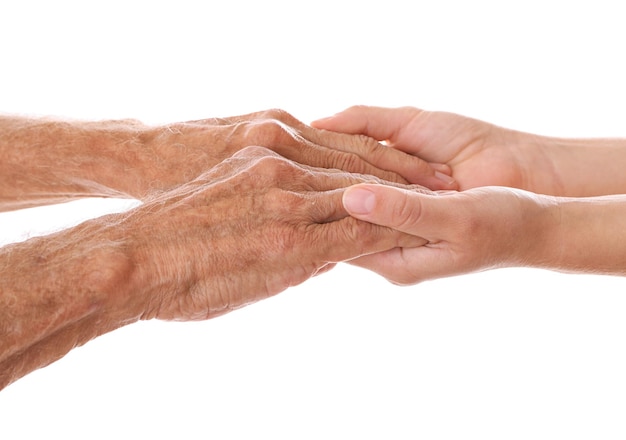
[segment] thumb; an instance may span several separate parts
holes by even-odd
[[[390,186],[370,184],[360,184],[347,188],[344,192],[342,200],[344,207],[351,216],[361,220],[398,230],[410,234],[419,236],[431,241],[438,238],[441,233],[442,224],[449,220],[450,211],[446,210],[442,203],[443,199],[433,193],[425,194],[419,190],[409,190]]]

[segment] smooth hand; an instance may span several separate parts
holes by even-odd
[[[462,190],[483,186],[506,186],[524,189],[528,191],[557,194],[559,182],[553,182],[555,173],[552,164],[540,147],[544,138],[499,127],[485,122],[450,113],[426,111],[411,107],[390,109],[377,107],[355,106],[328,118],[316,121],[311,124],[318,128],[339,132],[366,135],[387,143],[390,147],[419,157],[427,162],[447,164],[452,169],[452,175]]]
[[[533,194],[522,190],[500,187],[487,187],[468,190],[464,192],[443,192],[428,194],[381,185],[357,185],[346,190],[343,197],[343,203],[352,216],[358,219],[389,227],[426,240],[425,246],[413,248],[399,248],[359,258],[352,263],[373,270],[396,284],[412,284],[427,280],[499,267],[535,265],[547,254],[546,249],[559,249],[550,245],[558,236],[549,232],[554,231],[558,216],[549,213],[553,198]]]

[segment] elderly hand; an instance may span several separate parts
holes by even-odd
[[[278,293],[332,267],[335,263],[399,247],[406,249],[425,244],[421,238],[349,217],[341,202],[344,187],[365,182],[381,183],[380,179],[296,164],[263,147],[248,147],[191,181],[171,191],[155,195],[136,208],[124,213],[104,216],[60,232],[0,248],[0,267],[8,268],[0,282],[0,388],[38,367],[48,364],[89,339],[140,319],[191,320],[211,318]]]
[[[154,152],[154,157],[146,156],[149,162],[143,168],[151,174],[142,179],[148,186],[139,190],[139,194],[147,194],[155,187],[170,188],[194,177],[247,146],[260,146],[268,148],[293,161],[310,166],[341,170],[349,172],[372,175],[389,181],[418,184],[435,189],[455,189],[456,185],[449,177],[450,170],[446,165],[429,164],[415,156],[387,148],[370,137],[335,133],[315,129],[304,124],[286,112],[279,110],[271,110],[235,117],[200,120],[150,128],[141,137],[149,152]]]
[[[346,135],[313,129],[279,109],[235,117],[186,122],[156,126],[148,126],[133,120],[86,122],[0,116],[0,211],[60,202],[80,197],[131,197],[143,200],[152,194],[172,189],[193,179],[243,148],[250,146],[264,146],[287,158],[306,165],[372,175],[389,181],[420,184],[436,189],[455,189],[456,185],[446,174],[451,172],[447,165],[429,164],[414,156],[388,148],[365,136]]]
[[[342,207],[341,198],[344,187],[360,182],[381,182],[378,179],[299,165],[261,147],[248,147],[188,184],[148,202],[128,220],[135,251],[132,260],[142,275],[140,284],[151,301],[143,316],[165,319],[206,319],[275,294],[331,267],[334,263],[401,246],[411,247],[423,244],[423,239],[354,220]]]

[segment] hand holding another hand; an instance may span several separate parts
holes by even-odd
[[[420,194],[408,190],[375,185],[360,185],[346,190],[343,201],[347,210],[356,218],[392,228],[425,239],[428,244],[414,249],[396,249],[359,258],[354,264],[369,268],[400,284],[409,284],[435,278],[506,266],[529,266],[568,271],[616,274],[624,274],[624,250],[617,238],[623,235],[625,177],[622,169],[625,147],[624,139],[572,139],[544,137],[502,128],[485,122],[450,113],[425,111],[409,107],[393,109],[358,106],[312,124],[317,128],[371,136],[395,149],[417,156],[426,161],[448,164],[462,192],[439,191],[435,194]]]
[[[360,134],[370,136],[379,141],[384,141],[392,148],[418,157],[427,162],[447,164],[451,169],[453,178],[458,182],[458,188],[431,188],[436,189],[458,189],[462,190],[483,186],[507,186],[540,193],[558,195],[562,185],[555,170],[554,164],[543,147],[546,142],[546,138],[504,128],[482,121],[451,113],[427,111],[412,107],[390,108],[355,106],[333,116],[313,122],[312,125],[318,128],[344,133]]]
[[[127,247],[131,252],[130,259],[136,269],[137,290],[148,300],[141,317],[180,320],[210,318],[278,293],[332,267],[334,263],[376,252],[386,251],[401,246],[407,248],[424,244],[421,238],[354,219],[343,208],[341,199],[344,188],[354,184],[366,182],[381,183],[380,179],[296,164],[262,147],[249,147],[241,151],[191,182],[147,201],[116,226],[129,237]]]
[[[246,147],[191,181],[176,188],[147,197],[142,205],[123,213],[100,217],[63,231],[1,248],[0,263],[13,269],[3,280],[0,298],[0,389],[31,371],[57,359],[75,347],[97,336],[141,319],[198,320],[211,318],[276,294],[334,266],[338,262],[399,247],[408,248],[425,244],[422,238],[351,218],[343,207],[341,199],[345,188],[358,183],[383,183],[378,178],[297,164],[263,147]]]
[[[558,225],[558,216],[553,211],[556,206],[551,197],[539,196],[522,190],[500,187],[485,187],[459,192],[443,192],[427,194],[390,186],[365,184],[351,187],[344,192],[343,203],[349,213],[355,218],[391,228],[426,240],[425,246],[409,248],[397,248],[375,254],[363,256],[351,263],[377,272],[396,284],[415,284],[426,280],[506,266],[534,266],[549,260],[547,256],[560,248],[555,244],[560,238],[554,232]],[[552,261],[557,261],[558,255],[553,255]]]
[[[456,189],[456,183],[449,177],[450,169],[447,165],[430,164],[419,158],[400,151],[387,148],[368,136],[343,134],[313,128],[301,122],[286,112],[279,110],[269,110],[240,116],[192,121],[153,127],[142,127],[141,141],[141,168],[147,174],[137,183],[138,187],[132,191],[141,199],[156,189],[170,189],[199,175],[244,148],[250,146],[259,146],[267,148],[290,160],[309,166],[340,170],[353,173],[372,175],[391,182],[419,184],[434,189]]]

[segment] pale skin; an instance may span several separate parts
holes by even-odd
[[[426,280],[500,267],[525,266],[572,272],[626,275],[626,173],[622,172],[626,159],[626,139],[568,139],[540,136],[503,128],[481,121],[450,113],[432,112],[410,107],[392,109],[375,107],[355,106],[333,116],[312,123],[314,127],[339,132],[365,135],[386,143],[391,147],[429,161],[448,165],[461,191],[440,191],[428,194],[383,185],[359,184],[346,190],[343,196],[344,207],[354,218],[389,227],[424,239],[428,244],[417,248],[400,248],[361,257],[352,263],[376,271],[396,284],[415,284]]]
[[[57,360],[73,348],[107,332],[142,319],[187,320],[208,319],[278,293],[332,267],[336,263],[400,247],[405,249],[425,244],[422,238],[351,218],[341,203],[344,188],[366,182],[391,184],[408,189],[407,182],[427,184],[438,189],[453,189],[458,185],[449,176],[449,166],[424,161],[401,152],[394,152],[363,136],[337,134],[311,129],[284,112],[272,111],[238,117],[150,127],[135,121],[82,122],[10,117],[0,118],[0,209],[5,210],[61,202],[86,196],[139,198],[144,204],[127,212],[99,217],[62,232],[0,247],[0,389],[32,371]]]

